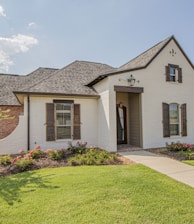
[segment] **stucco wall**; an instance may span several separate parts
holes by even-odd
[[[6,137],[0,140],[0,155],[13,153],[17,154],[21,148],[25,150],[27,149],[27,127],[26,106],[24,106],[24,114],[19,116],[18,121],[18,123],[15,129]]]
[[[184,56],[180,50],[172,40],[163,50],[152,62],[146,69],[143,69],[111,76],[108,78],[110,95],[114,97],[113,93],[114,91],[114,85],[128,86],[127,79],[132,73],[136,80],[140,81],[139,83],[135,82],[135,87],[143,87],[145,91],[141,94],[142,110],[142,134],[143,148],[150,148],[165,147],[166,143],[174,142],[178,141],[190,143],[194,143],[194,103],[193,99],[194,91],[193,85],[194,81],[194,73],[193,69]],[[187,132],[188,136],[183,137],[181,136],[177,136],[166,138],[163,137],[162,109],[162,102],[170,103],[174,102],[180,104],[187,103]],[[182,68],[183,78],[183,83],[174,83],[166,82],[165,70],[165,66],[169,64],[174,64],[178,65]],[[114,109],[114,105],[109,103],[110,105],[110,113],[113,115],[112,112]],[[116,117],[111,116],[110,123],[115,122]],[[177,53],[173,56],[169,53],[173,49]],[[116,134],[116,126],[114,131],[112,128],[112,133],[115,132]]]
[[[58,99],[62,100],[63,99],[74,100],[74,104],[80,104],[81,110],[81,140],[78,141],[89,143],[86,146],[97,146],[97,135],[98,137],[97,128],[98,123],[97,108],[97,99],[92,99],[88,98],[84,99],[80,98],[65,98],[57,97],[31,96],[30,99],[30,112],[31,116],[30,125],[30,148],[34,148],[36,145],[40,145],[43,150],[50,148],[58,149],[63,148],[67,148],[70,141],[74,146],[78,140],[62,140],[50,141],[46,141],[46,103],[52,103],[54,99]]]

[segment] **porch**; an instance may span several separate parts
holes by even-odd
[[[143,92],[143,88],[133,87],[128,87],[124,86],[124,87],[115,88],[116,94],[116,108],[117,140],[117,151],[135,151],[142,150],[143,143],[142,136],[142,110],[141,93]]]

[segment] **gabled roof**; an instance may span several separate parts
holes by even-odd
[[[88,96],[88,95],[92,96],[97,94],[94,90],[86,86],[88,83],[95,79],[101,74],[109,71],[113,68],[112,67],[108,65],[99,63],[82,61],[75,61],[67,66],[55,72],[49,77],[47,77],[34,85],[25,89],[21,89],[23,90],[18,92],[30,93],[47,94],[52,94],[75,95],[84,95]]]
[[[101,80],[111,75],[137,70],[146,68],[157,56],[165,47],[171,40],[174,40],[177,45],[187,60],[190,65],[194,68],[193,65],[190,60],[181,47],[177,41],[174,36],[171,36],[166,39],[160,42],[146,51],[141,54],[133,59],[127,63],[123,65],[117,69],[115,69],[111,72],[105,74],[101,74],[98,78],[89,83],[88,82],[88,86],[92,86],[97,83]]]
[[[176,40],[173,35],[171,36],[141,54],[127,63],[118,68],[114,68],[108,65],[99,63],[83,61],[76,61],[61,69],[39,68],[31,73],[25,76],[12,75],[0,74],[0,105],[20,105],[20,104],[14,94],[29,94],[31,93],[36,94],[69,95],[96,96],[98,95],[92,87],[95,84],[99,82],[103,79],[109,76],[135,70],[142,69],[146,68],[157,56],[165,47],[171,40],[175,41],[175,42],[187,60],[190,65],[194,68],[193,65]]]

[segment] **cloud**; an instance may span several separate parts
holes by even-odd
[[[30,22],[28,25],[28,29],[35,28],[37,28],[37,24],[34,22]]]
[[[38,40],[37,39],[33,37],[20,34],[16,35],[14,35],[10,38],[8,38],[0,37],[0,70],[6,72],[8,72],[10,66],[14,64],[11,58],[14,55],[20,53],[24,53],[28,51],[33,46],[38,44]]]
[[[0,5],[0,16],[4,16],[5,18],[6,15],[3,7]]]

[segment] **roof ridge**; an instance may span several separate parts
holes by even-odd
[[[174,38],[174,35],[172,35],[162,41],[159,42],[153,46],[143,52],[137,56],[126,63],[122,65],[117,69],[119,69],[123,67],[136,59],[141,56],[155,48],[159,45],[163,43],[164,45],[161,46],[158,50],[153,56],[151,59],[163,48],[170,40]]]
[[[105,63],[97,62],[90,61],[82,60],[76,60],[73,62],[81,62],[94,64],[105,65],[113,68],[115,68],[110,65]]]

